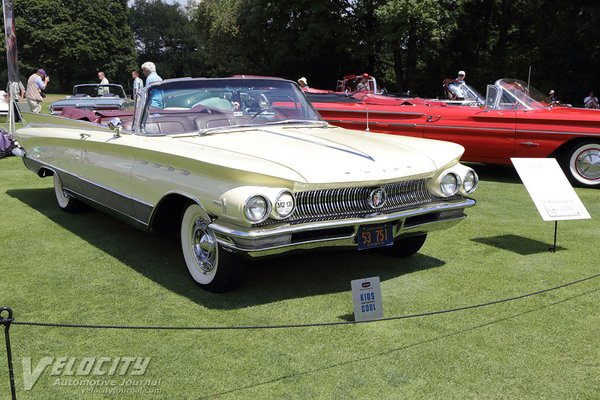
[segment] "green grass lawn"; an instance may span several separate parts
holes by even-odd
[[[215,295],[198,289],[187,276],[176,240],[139,232],[95,210],[74,215],[61,212],[55,204],[51,179],[40,179],[26,169],[18,158],[0,159],[1,288],[0,304],[13,307],[16,320],[100,324],[228,326],[346,321],[352,318],[350,280],[370,276],[381,276],[385,317],[452,308],[523,294],[600,273],[600,229],[596,220],[559,222],[557,254],[547,252],[553,237],[553,223],[543,223],[513,169],[475,165],[483,180],[475,196],[478,202],[464,222],[449,230],[431,234],[420,253],[408,259],[394,259],[370,252],[328,252],[273,259],[251,266],[246,283],[234,293]],[[12,325],[11,334],[19,399],[199,399],[203,398],[242,399],[597,399],[600,392],[600,278],[533,297],[473,310],[420,318],[355,325],[271,330],[141,331],[66,329]],[[156,380],[156,386],[140,387],[140,394],[85,394],[80,387],[59,385],[66,379],[81,381],[110,378],[54,375],[48,366],[31,391],[23,390],[23,358],[29,357],[33,367],[44,357],[151,357],[144,376],[116,376],[117,381]],[[577,189],[591,216],[600,216],[599,190]],[[0,357],[0,398],[10,398],[5,356]]]

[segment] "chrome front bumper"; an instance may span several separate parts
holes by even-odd
[[[355,237],[360,226],[389,222],[394,224],[393,229],[394,238],[430,232],[449,228],[465,218],[464,209],[476,205],[475,199],[464,198],[452,201],[433,203],[388,214],[375,214],[362,218],[356,218],[322,221],[294,225],[286,224],[275,226],[244,228],[218,220],[214,221],[210,226],[217,236],[218,241],[222,248],[232,252],[244,254],[252,258],[278,254],[296,250],[326,247],[356,247]]]

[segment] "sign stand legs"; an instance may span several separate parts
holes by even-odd
[[[549,251],[555,253],[556,253],[557,241],[557,226],[558,222],[559,221],[555,220],[554,229],[554,238],[553,247],[550,248]]]

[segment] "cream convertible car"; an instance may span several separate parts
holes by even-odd
[[[53,176],[58,206],[66,211],[73,211],[82,201],[149,230],[175,227],[180,233],[183,256],[191,277],[203,288],[217,292],[230,290],[241,284],[243,268],[240,256],[259,257],[303,249],[344,246],[365,250],[378,248],[392,256],[408,256],[420,250],[429,231],[447,228],[465,218],[464,209],[475,204],[467,195],[475,190],[479,179],[474,171],[458,162],[463,152],[462,146],[445,142],[353,131],[328,125],[310,105],[296,84],[282,79],[241,77],[218,79],[175,79],[152,85],[137,100],[138,107],[133,113],[76,111],[70,116],[91,122],[55,116],[26,115],[28,124],[17,132],[27,167],[41,177]]]

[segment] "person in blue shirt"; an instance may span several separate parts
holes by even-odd
[[[146,82],[145,86],[146,88],[152,84],[156,82],[160,82],[163,80],[156,72],[156,65],[152,62],[146,62],[140,66],[146,78]],[[151,92],[151,108],[162,108],[162,94],[160,90],[155,90]]]
[[[150,62],[146,62],[140,66],[143,72],[146,77],[146,82],[145,87],[147,87],[151,84],[155,82],[159,82],[163,80],[156,72],[156,67],[154,63]]]

